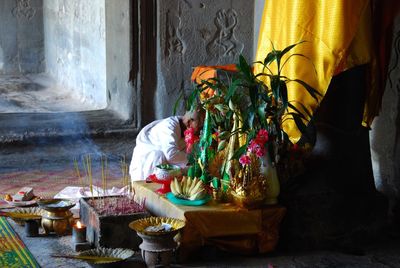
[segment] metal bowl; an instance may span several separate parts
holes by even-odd
[[[67,199],[42,199],[37,201],[38,205],[43,209],[47,211],[54,212],[59,212],[68,210],[76,205],[75,204],[75,203]]]

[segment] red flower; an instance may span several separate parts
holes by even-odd
[[[257,132],[257,137],[255,138],[261,142],[259,143],[264,143],[268,141],[269,137],[269,135],[268,131],[264,129],[260,129],[258,133]]]
[[[195,132],[194,128],[187,128],[184,132],[184,138],[186,145],[186,153],[190,153],[192,149],[194,144],[199,141],[199,138],[196,134],[195,136]]]
[[[239,162],[244,166],[244,165],[248,165],[251,164],[251,158],[247,155],[243,155],[239,158]]]
[[[218,141],[219,133],[217,130],[216,133],[215,131],[212,135],[212,138],[217,141]]]

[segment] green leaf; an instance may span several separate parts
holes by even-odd
[[[191,93],[188,97],[186,104],[186,109],[187,111],[191,110],[195,108],[196,101],[199,97],[199,90],[196,86],[192,91]]]
[[[297,79],[292,79],[294,80],[288,80],[291,81],[296,82],[303,86],[308,92],[317,102],[319,101],[317,96],[322,96],[322,94],[320,93],[315,89],[309,85],[305,82],[301,80]]]
[[[270,64],[274,61],[277,60],[277,54],[275,50],[274,50],[270,52],[269,52],[264,60],[264,61],[263,65],[266,66]]]
[[[271,77],[271,88],[273,95],[273,96],[277,102],[279,100],[280,92],[280,76],[276,75],[275,75]]]
[[[241,82],[241,80],[239,79],[234,80],[230,85],[229,85],[227,94],[225,100],[228,101],[231,99],[234,94],[235,94],[236,90],[240,84]]]
[[[259,105],[257,111],[257,112],[262,128],[266,128],[266,117],[265,110],[267,106],[268,105],[264,102],[260,104]]]
[[[246,152],[247,146],[248,145],[244,145],[242,146],[235,151],[231,159],[229,160],[239,159],[241,155],[242,155]]]
[[[220,103],[216,104],[215,103],[214,107],[223,114],[225,114],[229,111],[229,107],[225,104]]]
[[[307,127],[305,123],[303,121],[300,115],[295,113],[290,113],[293,117],[294,120],[297,127],[300,131],[302,134],[306,134],[307,132]]]
[[[286,81],[280,80],[280,88],[279,86],[280,92],[280,99],[282,102],[284,112],[287,108],[288,104],[288,97],[287,86],[285,82]]]
[[[300,41],[300,42],[290,45],[283,50],[281,54],[281,56],[285,55],[285,54],[298,45],[307,41]]]
[[[309,61],[312,65],[315,73],[317,73],[316,70],[315,66],[310,58],[302,54],[296,53],[294,54],[292,54],[286,58],[286,59],[282,65],[281,70],[282,70],[289,60],[293,57],[297,56],[302,57],[308,60],[309,60]]]
[[[178,108],[179,103],[180,104],[182,99],[183,99],[184,94],[185,93],[181,92],[178,97],[174,104],[173,109],[173,115],[177,115],[176,114]]]
[[[221,140],[223,141],[219,142],[217,150],[218,152],[226,148],[227,142],[226,140]]]
[[[238,70],[243,74],[246,79],[251,80],[252,80],[253,76],[253,71],[252,73],[251,67],[247,62],[243,56],[244,55],[240,55],[239,60],[239,64],[237,66]]]
[[[304,112],[297,111],[298,113],[307,115],[310,120],[312,118],[312,114],[311,113],[303,103],[296,101],[297,104],[300,105],[303,111]]]
[[[288,107],[290,107],[292,109],[299,115],[304,119],[308,119],[303,115],[303,113],[298,110],[297,107],[296,108],[293,104],[289,103],[288,102]],[[287,113],[290,114],[292,113]]]

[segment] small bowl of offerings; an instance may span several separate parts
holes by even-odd
[[[161,165],[157,165],[156,168],[154,175],[156,175],[157,179],[160,180],[170,180],[174,178],[174,177],[178,177],[182,175],[182,172],[180,167],[176,165],[166,164],[159,164]]]

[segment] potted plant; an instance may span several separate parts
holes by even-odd
[[[318,101],[319,93],[305,82],[298,79],[293,79],[282,75],[282,70],[292,57],[306,57],[301,54],[289,54],[291,50],[302,42],[288,46],[282,50],[273,49],[265,58],[263,62],[255,62],[254,65],[261,64],[263,70],[257,74],[241,55],[238,62],[235,66],[219,66],[195,70],[196,75],[192,78],[195,83],[194,89],[188,98],[187,105],[192,109],[198,104],[206,113],[203,130],[198,142],[191,154],[191,163],[197,170],[201,169],[201,178],[206,184],[210,183],[215,190],[231,194],[240,205],[249,206],[260,203],[276,204],[279,191],[279,182],[277,177],[275,165],[283,152],[296,145],[292,144],[282,125],[287,120],[292,120],[306,138],[308,134],[307,125],[312,123],[311,112],[301,103],[294,103],[288,99],[288,83],[297,83],[313,97]],[[218,76],[209,72],[214,69],[220,70]]]

